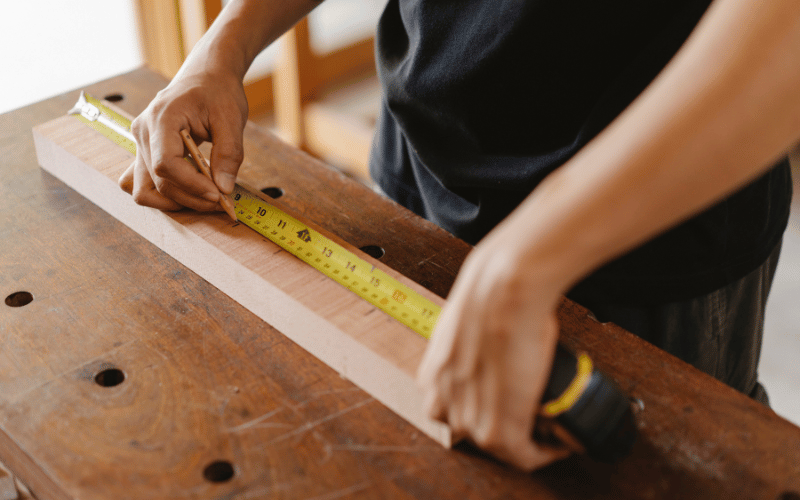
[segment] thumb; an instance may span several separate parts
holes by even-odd
[[[118,181],[119,187],[129,195],[133,193],[134,185],[134,167],[135,163],[131,163],[131,164],[123,173],[120,177]]]
[[[230,194],[234,187],[238,171],[244,158],[243,147],[243,127],[229,124],[220,124],[216,129],[213,125],[211,130],[213,143],[211,154],[211,169],[214,182],[223,193]]]

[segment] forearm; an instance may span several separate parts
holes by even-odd
[[[179,72],[177,76],[196,71],[230,74],[241,80],[257,55],[318,5],[323,0],[232,0],[225,7],[209,29],[194,48]]]
[[[244,75],[258,53],[316,6],[320,2],[309,0],[231,0],[193,50],[170,83],[132,123],[131,129],[137,141],[136,161],[123,173],[119,181],[121,188],[130,193],[138,204],[165,210],[178,210],[184,207],[205,211],[219,209],[220,191],[225,194],[231,193],[243,157],[242,134],[247,119],[248,105],[243,85]],[[197,172],[185,159],[186,151],[181,135],[181,130],[189,130],[194,140],[213,142],[211,153],[212,181]]]
[[[621,116],[577,155],[544,181],[515,213],[500,225],[498,233],[524,235],[524,270],[536,274],[536,279],[561,293],[597,267],[717,201],[767,170],[800,136],[800,4],[794,0],[717,0],[681,51],[656,80]]]

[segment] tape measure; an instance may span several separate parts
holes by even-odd
[[[68,111],[68,115],[73,115],[89,127],[97,131],[134,155],[136,154],[136,142],[130,131],[131,120],[105,105],[99,100],[81,92],[78,102]]]
[[[368,262],[282,211],[237,185],[232,194],[237,216],[240,221],[359,296],[426,338],[430,338],[440,312],[440,307]]]
[[[305,262],[425,338],[430,338],[441,310],[440,306],[434,303],[365,260],[237,184],[232,194],[235,210],[239,221]],[[136,154],[136,142],[130,131],[131,120],[118,113],[98,100],[82,92],[78,102],[69,112],[83,122],[132,154]]]
[[[232,195],[238,220],[370,303],[423,337],[430,338],[440,313],[440,307],[362,258],[237,184]],[[577,357],[558,344],[543,401],[534,436],[543,441],[551,439],[585,451],[591,456],[602,461],[612,462],[626,455],[632,446],[637,433],[627,396],[604,374],[595,369],[588,355],[580,353]],[[68,112],[134,155],[136,151],[135,140],[130,132],[131,121],[91,96],[81,93],[79,102]]]

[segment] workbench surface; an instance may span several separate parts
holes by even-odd
[[[250,499],[255,498],[318,499],[354,498],[551,499],[753,498],[775,500],[800,500],[800,429],[760,405],[615,326],[594,321],[582,307],[564,299],[559,312],[564,344],[589,351],[595,363],[634,398],[640,438],[630,456],[614,466],[576,456],[532,474],[519,473],[466,446],[445,450],[222,293],[38,167],[30,128],[64,114],[77,100],[77,90],[0,116],[0,295],[7,300],[0,310],[0,457],[41,499],[180,498]],[[246,160],[239,177],[256,188],[281,188],[283,202],[357,247],[378,246],[385,250],[382,261],[441,296],[445,297],[470,246],[250,124],[245,133]],[[167,82],[145,68],[85,88],[92,96],[122,95],[117,105],[136,116]],[[32,293],[33,301],[26,304],[22,293]]]

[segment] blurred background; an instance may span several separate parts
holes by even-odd
[[[77,0],[69,2],[32,0],[6,2],[0,22],[0,114],[5,112],[146,65],[169,77],[173,76],[188,53],[226,2],[219,0]],[[369,146],[379,99],[378,85],[374,73],[373,30],[386,0],[327,0],[304,21],[259,56],[246,78],[251,121],[276,133],[283,139],[324,160],[368,185],[366,170]],[[767,315],[760,373],[776,412],[800,425],[800,196],[796,195]],[[793,161],[795,192],[800,191],[800,162]]]
[[[177,72],[185,57],[227,2],[223,0],[80,0],[69,2],[34,0],[10,2],[0,22],[3,71],[0,75],[0,113],[146,65],[170,78]],[[280,40],[268,47],[255,61],[245,79],[251,120],[274,131],[286,141],[332,163],[359,180],[368,184],[367,159],[379,96],[374,70],[373,37],[375,26],[386,0],[328,0]]]

